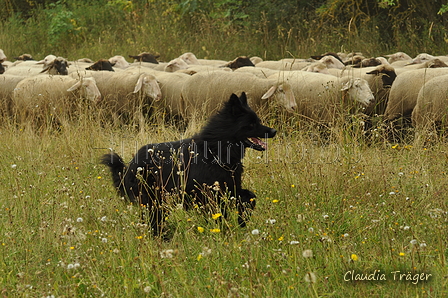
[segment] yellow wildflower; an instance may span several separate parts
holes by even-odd
[[[212,219],[216,220],[217,219],[223,215],[220,213],[215,213],[217,214],[212,214]]]

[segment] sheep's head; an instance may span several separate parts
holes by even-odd
[[[38,64],[43,64],[43,66],[44,68],[48,66],[51,63],[57,58],[55,55],[50,55],[52,54],[48,55],[44,58],[44,59],[37,62],[35,63]]]
[[[422,53],[418,55],[412,60],[413,61],[409,63],[406,65],[417,64],[418,64],[426,62],[431,60],[435,58],[435,57],[429,54],[425,53]]]
[[[255,66],[249,58],[245,56],[241,56],[236,58],[232,61],[231,61],[222,67],[227,67],[233,69],[233,70],[242,67],[246,66],[250,66],[254,67]]]
[[[427,68],[433,68],[448,67],[448,65],[444,62],[441,60],[437,58],[430,60],[423,63],[423,66]]]
[[[332,68],[343,69],[345,66],[342,62],[335,58],[334,56],[328,55],[329,56],[325,56],[318,61],[321,62],[325,64],[328,68]]]
[[[68,62],[65,58],[61,57],[56,57],[55,59],[51,61],[48,65],[44,66],[44,69],[40,72],[42,73],[47,72],[52,75],[68,75],[68,70],[66,69],[70,66]]]
[[[193,64],[198,65],[196,64],[200,64],[199,60],[197,58],[193,53],[189,52],[182,54],[179,58],[183,60],[185,62],[190,65]]]
[[[100,59],[93,64],[86,68],[86,70],[103,71],[114,71],[113,66],[113,64],[108,60],[104,59]]]
[[[391,63],[398,61],[402,61],[411,60],[413,59],[407,54],[403,52],[396,52],[396,53],[388,55],[385,55],[385,57],[388,57],[388,62]]]
[[[383,86],[383,88],[390,88],[396,77],[397,76],[395,70],[391,65],[387,65],[383,64],[378,66],[373,70],[365,74],[380,75],[382,80]]]
[[[164,71],[169,72],[174,72],[181,69],[187,69],[188,67],[188,65],[184,60],[179,58],[174,58],[176,59],[171,60],[165,68]]]
[[[32,55],[28,54],[23,54],[17,57],[14,57],[15,60],[19,60],[23,61],[34,60],[32,57]]]
[[[82,78],[79,80],[71,87],[66,91],[71,92],[78,90],[79,90],[81,96],[86,98],[91,101],[96,103],[100,101],[102,96],[96,84],[95,78],[91,77],[87,77],[89,78]]]
[[[147,52],[143,52],[138,55],[129,55],[129,57],[134,59],[138,62],[145,62],[157,64],[160,63],[156,60],[161,56],[159,55],[155,55]]]
[[[137,93],[141,91],[143,95],[148,97],[156,101],[160,100],[162,97],[162,93],[159,85],[156,79],[153,75],[143,73],[139,77],[135,86],[133,93]]]
[[[374,100],[374,96],[369,86],[367,81],[363,79],[357,78],[353,79],[353,78],[349,80],[342,86],[341,91],[345,93],[352,101],[358,102],[365,107],[368,107]]]
[[[318,62],[314,62],[316,63],[313,63],[307,67],[306,66],[306,71],[309,72],[319,73],[326,74],[330,74],[327,67],[324,63]]]
[[[109,62],[114,66],[118,68],[126,68],[130,65],[123,56],[118,55],[110,58],[109,57]]]
[[[277,104],[284,108],[289,112],[293,112],[297,107],[296,98],[295,100],[294,94],[291,87],[289,83],[284,82],[282,83],[276,83],[263,95],[261,99],[269,99],[274,97]]]

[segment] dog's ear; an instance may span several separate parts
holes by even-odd
[[[241,102],[243,106],[247,106],[248,105],[247,100],[247,98],[245,92],[242,92],[242,93],[239,99],[240,99]]]
[[[237,115],[241,113],[243,110],[243,106],[245,101],[247,106],[247,100],[244,94],[244,100],[243,100],[236,95],[234,94],[232,94],[229,100],[226,105],[230,110],[233,115]]]

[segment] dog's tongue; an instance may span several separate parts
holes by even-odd
[[[267,144],[258,138],[254,137],[251,137],[250,139],[252,143],[253,143],[260,146],[265,149],[267,148]]]

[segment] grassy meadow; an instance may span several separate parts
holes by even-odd
[[[184,130],[169,125],[148,125],[138,130],[134,128],[103,126],[91,115],[84,115],[77,121],[57,129],[32,130],[24,125],[17,126],[5,120],[1,127],[0,172],[0,289],[3,297],[322,297],[444,297],[448,294],[447,285],[447,173],[448,156],[445,142],[435,142],[428,146],[415,142],[407,144],[394,144],[378,141],[368,145],[354,129],[337,129],[324,141],[315,129],[295,125],[296,118],[285,121],[263,116],[264,122],[278,129],[278,135],[270,141],[268,152],[247,151],[243,185],[258,194],[257,206],[246,228],[237,228],[236,213],[227,221],[216,219],[220,214],[210,214],[207,218],[195,210],[187,212],[172,204],[167,219],[168,232],[172,238],[169,242],[153,238],[140,220],[140,208],[128,203],[117,195],[106,168],[98,163],[100,156],[112,148],[129,161],[136,149],[147,143],[178,139],[200,129],[200,121]],[[360,282],[361,274],[372,280]]]
[[[228,221],[221,220],[218,214],[203,215],[194,210],[186,212],[172,203],[166,224],[171,241],[156,240],[141,221],[141,209],[118,197],[106,168],[99,164],[99,158],[113,148],[128,161],[140,146],[150,142],[159,142],[187,137],[200,129],[202,122],[198,121],[183,129],[174,125],[151,121],[140,127],[104,125],[95,111],[85,109],[72,121],[57,128],[31,129],[34,119],[26,123],[16,123],[6,115],[0,117],[0,297],[7,297],[372,297],[448,297],[448,199],[448,149],[444,139],[426,143],[423,138],[396,143],[387,142],[379,130],[367,142],[357,124],[333,127],[327,136],[297,118],[262,115],[263,122],[278,130],[277,137],[268,141],[269,149],[264,153],[247,151],[243,186],[257,193],[257,206],[246,228],[237,228],[237,216],[233,212]],[[250,16],[228,17],[226,8],[239,12],[241,1],[219,1],[221,6],[205,1],[181,1],[190,6],[181,11],[170,1],[115,1],[60,1],[46,9],[40,8],[29,18],[19,14],[5,17],[0,23],[0,47],[11,58],[27,52],[39,60],[51,53],[71,60],[88,57],[94,60],[149,51],[161,54],[161,60],[168,61],[187,51],[194,52],[198,58],[231,60],[240,55],[259,56],[265,59],[304,58],[329,51],[361,51],[369,57],[404,51],[413,56],[423,51],[436,55],[448,54],[446,28],[438,19],[424,26],[416,25],[407,13],[398,15],[391,32],[381,29],[389,23],[382,9],[374,19],[361,12],[348,19],[335,22],[339,13],[347,18],[362,1],[326,1],[347,4],[341,9],[330,5],[325,20],[314,18],[291,1],[282,1],[298,11],[294,18],[281,18],[290,9],[269,1],[258,2],[279,8],[273,19],[260,10],[252,13],[260,18],[253,22]],[[195,3],[209,5],[213,11],[208,15],[198,8],[193,10]],[[298,1],[305,7],[309,1]],[[382,1],[383,6],[395,1]]]

